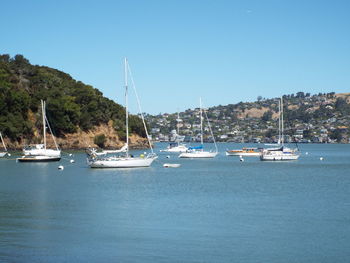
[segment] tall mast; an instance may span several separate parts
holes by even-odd
[[[178,111],[177,118],[177,135],[179,135],[179,122],[180,120],[179,113]]]
[[[125,98],[126,122],[126,143],[127,147],[126,152],[127,158],[129,155],[129,136],[128,119],[128,88],[127,71],[127,58],[125,58],[124,63],[124,78],[125,84]]]
[[[279,113],[278,120],[279,124],[278,122],[278,131],[279,129],[278,138],[278,144],[281,144],[281,100],[278,100],[278,109]]]
[[[44,143],[44,147],[46,151],[46,122],[45,118],[46,120],[45,115],[45,101],[41,100],[42,111],[43,125],[43,131]]]
[[[203,146],[203,129],[202,125],[203,127],[202,120],[202,102],[200,97],[200,122],[201,136],[201,143]]]
[[[4,148],[6,152],[7,150],[7,149],[4,141],[2,135],[1,131],[0,133],[0,137]]]
[[[281,97],[281,142],[283,147],[284,143],[284,122],[283,111],[284,113],[283,106],[283,97]]]

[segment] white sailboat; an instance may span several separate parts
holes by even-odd
[[[279,129],[279,141],[281,146],[280,147],[272,148],[267,148],[263,150],[260,156],[260,160],[265,161],[287,161],[296,160],[298,159],[300,155],[298,149],[291,149],[285,146],[284,145],[284,130],[283,109],[283,99],[281,96],[279,105],[280,110]]]
[[[205,111],[204,111],[208,124],[209,129],[215,146],[215,151],[204,151],[203,146],[203,125],[202,106],[202,102],[200,97],[200,124],[201,134],[200,132],[201,138],[201,145],[198,147],[189,147],[187,151],[179,155],[179,158],[214,158],[218,153],[218,149],[215,140],[215,138],[212,132],[211,126],[209,120]]]
[[[41,100],[43,128],[43,135],[44,143],[42,144],[38,144],[27,146],[23,149],[24,156],[17,158],[18,161],[23,162],[40,162],[59,161],[61,158],[61,150],[59,149],[49,123],[46,117],[46,105],[45,101]],[[49,149],[47,148],[46,139],[46,124],[48,125],[51,135],[52,135],[55,146],[56,149]]]
[[[129,154],[129,132],[128,121],[129,117],[128,108],[128,73],[130,70],[126,57],[124,63],[125,89],[126,115],[126,139],[125,150],[118,155],[102,157],[97,155],[89,155],[88,160],[88,165],[92,168],[130,168],[145,167],[149,167],[152,163],[157,157],[153,150],[149,137],[143,114],[140,105],[133,80],[131,74],[130,75],[132,83],[136,96],[140,112],[146,133],[147,138],[151,149],[151,153],[147,155],[140,155],[139,157],[135,157]]]
[[[160,152],[179,153],[187,152],[188,148],[185,143],[181,143],[184,139],[185,136],[180,136],[179,133],[179,123],[183,121],[180,118],[179,114],[178,112],[177,125],[177,132],[175,142],[171,142],[166,149],[164,149],[160,150]]]
[[[0,158],[4,157],[8,154],[6,146],[2,136],[2,134],[0,131],[0,136],[1,140],[4,150],[0,151]]]
[[[98,151],[98,149],[94,148],[88,148],[86,151],[88,155],[92,155],[101,156],[109,154],[118,153],[123,153],[127,151],[127,145],[125,144],[122,148],[114,150],[106,150]]]

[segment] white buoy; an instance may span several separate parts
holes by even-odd
[[[169,159],[170,157],[170,155],[168,155],[165,157]]]
[[[72,156],[71,152],[69,155],[70,156]]]
[[[71,158],[70,163],[75,163],[75,161],[76,160],[72,159]]]
[[[63,170],[64,168],[65,167],[61,165],[59,166],[58,167],[59,170]]]
[[[244,162],[244,160],[242,156],[240,156],[240,161],[243,162]]]
[[[320,157],[321,162],[324,158],[322,157]]]
[[[11,155],[9,152],[8,154],[9,158]]]
[[[304,153],[307,155],[308,155],[308,152]]]
[[[163,167],[168,168],[177,168],[181,166],[181,164],[174,164],[167,163],[163,164]]]

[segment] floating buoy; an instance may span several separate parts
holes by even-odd
[[[65,167],[61,165],[59,166],[58,167],[59,170],[63,170],[64,168]]]
[[[75,163],[75,161],[76,160],[72,159],[71,158],[70,163]]]
[[[169,159],[170,157],[170,155],[168,155],[165,157]]]
[[[240,162],[244,162],[244,160],[242,156],[240,156]]]
[[[308,152],[304,153],[307,155],[308,155]]]
[[[71,152],[69,155],[70,156],[72,156]]]
[[[176,168],[181,166],[181,164],[176,164],[167,163],[163,164],[163,167],[168,168]]]
[[[321,162],[324,158],[322,157],[320,157]]]
[[[9,158],[11,155],[9,152],[8,154]]]
[[[140,157],[143,158],[144,158],[144,154],[140,154]]]

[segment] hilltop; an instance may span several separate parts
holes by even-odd
[[[0,56],[0,128],[10,148],[20,148],[27,144],[41,142],[42,126],[40,104],[40,100],[46,100],[47,115],[54,133],[58,138],[58,142],[62,148],[83,148],[91,146],[118,147],[122,145],[125,138],[125,108],[107,98],[98,90],[79,81],[73,79],[70,75],[58,70],[44,66],[32,65],[23,55],[17,55],[12,58],[6,54]],[[132,135],[132,144],[142,145],[145,141],[145,134],[141,120],[138,116],[130,116],[129,122]]]
[[[285,140],[292,142],[311,142],[324,143],[337,142],[348,143],[350,136],[349,128],[350,126],[350,93],[335,94],[334,92],[326,93],[321,93],[312,95],[308,93],[298,92],[297,94],[283,95],[284,107]],[[255,102],[243,102],[221,106],[211,107],[206,109],[207,114],[211,122],[213,131],[217,141],[250,142],[276,142],[278,133],[278,98],[266,99],[259,96]],[[178,126],[181,135],[186,135],[186,141],[198,140],[199,136],[199,108],[185,110],[179,113],[181,121],[177,122],[177,113],[156,115],[157,116],[148,115],[147,120],[152,128],[152,133],[153,139],[163,141],[173,140],[172,139]],[[210,140],[209,128],[205,126],[205,139]]]

